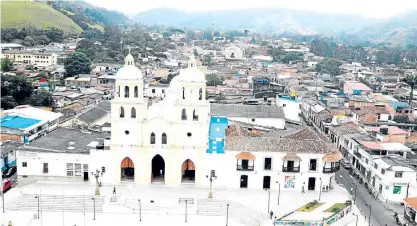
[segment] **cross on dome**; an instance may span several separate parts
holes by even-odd
[[[128,46],[128,50],[129,52],[127,56],[125,58],[125,66],[130,65],[134,65],[134,59],[130,52],[131,50],[130,46]]]

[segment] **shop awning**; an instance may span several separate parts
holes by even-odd
[[[182,167],[183,172],[185,170],[195,170],[195,165],[192,160],[187,159],[187,160],[183,162]]]
[[[297,155],[294,153],[288,153],[283,157],[283,161],[301,161],[301,158]]]
[[[237,155],[236,156],[237,159],[244,160],[254,160],[257,158],[254,155],[249,152],[242,152]]]
[[[341,153],[339,152],[335,152],[327,154],[323,157],[323,161],[326,162],[335,162],[339,161],[344,158],[343,157]]]

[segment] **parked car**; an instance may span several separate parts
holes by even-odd
[[[11,188],[12,184],[12,180],[8,179],[6,179],[2,181],[3,190],[4,192]]]
[[[352,167],[349,161],[345,159],[344,158],[341,162],[342,166],[346,169],[351,169]]]
[[[4,172],[3,176],[4,178],[8,178],[15,174],[16,172],[17,167],[15,165],[14,167],[10,167],[6,172]]]

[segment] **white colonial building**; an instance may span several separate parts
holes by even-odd
[[[209,134],[200,131],[208,131],[209,113],[209,104],[205,97],[205,74],[196,68],[195,60],[191,58],[187,69],[181,71],[179,76],[174,78],[166,92],[167,96],[161,101],[148,107],[148,101],[143,92],[144,88],[142,73],[134,64],[134,58],[129,54],[125,60],[125,65],[118,72],[116,76],[116,95],[111,104],[111,140],[109,144],[105,144],[105,148],[91,151],[92,169],[106,170],[101,179],[103,183],[119,184],[122,180],[131,180],[139,184],[146,184],[154,182],[163,182],[167,184],[181,184],[182,180],[193,181],[197,184],[201,184],[205,178],[204,159]]]

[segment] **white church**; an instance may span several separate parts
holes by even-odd
[[[335,173],[340,167],[341,154],[307,127],[287,137],[275,136],[264,137],[235,125],[225,125],[221,128],[210,124],[220,120],[210,115],[210,105],[206,98],[206,81],[204,73],[196,67],[196,61],[191,58],[186,69],[181,70],[179,75],[173,78],[163,100],[152,104],[144,95],[144,85],[142,73],[135,65],[133,56],[129,54],[125,59],[125,64],[116,75],[115,97],[111,102],[111,137],[92,131],[81,131],[69,128],[59,128],[55,131],[18,149],[17,153],[18,181],[57,180],[96,183],[95,175],[97,171],[102,185],[118,185],[122,183],[132,183],[140,185],[155,184],[177,185],[188,184],[205,187],[209,185],[208,175],[214,170],[216,174],[215,187],[273,189],[289,189],[318,191],[322,188],[332,189],[334,182]],[[209,137],[209,129],[223,134],[224,140]],[[224,151],[208,151],[209,146],[215,149],[223,141]],[[261,117],[263,106],[253,106],[259,110],[252,121]],[[104,140],[104,145],[98,146],[97,138]]]

